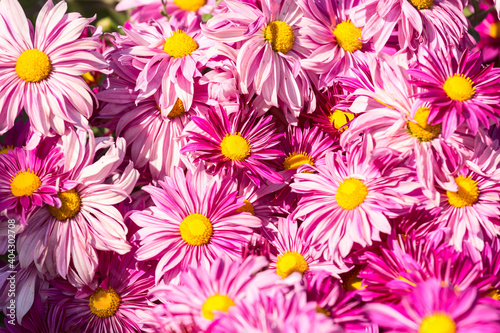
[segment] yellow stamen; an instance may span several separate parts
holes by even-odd
[[[296,169],[298,169],[301,165],[306,164],[308,164],[314,166],[314,164],[312,158],[308,156],[309,155],[305,152],[292,152],[294,153],[289,153],[289,156],[284,160],[283,165],[285,170]]]
[[[264,31],[264,39],[271,43],[272,49],[276,52],[280,52],[286,54],[293,48],[295,37],[293,30],[286,22],[280,21],[273,21],[267,25]]]
[[[50,73],[52,68],[50,60],[48,56],[43,52],[36,49],[33,49],[25,51],[18,57],[15,68],[17,75],[23,80],[27,82],[32,82],[34,83],[39,82],[47,78]]]
[[[458,208],[466,206],[472,206],[478,199],[480,192],[477,185],[477,181],[472,180],[470,177],[465,177],[461,175],[457,177],[456,176],[455,181],[459,188],[458,192],[447,191],[448,200],[450,204]]]
[[[185,111],[183,103],[178,97],[172,109],[169,113],[167,117],[170,119],[181,116],[181,115],[185,114]]]
[[[197,214],[191,214],[184,218],[179,227],[182,239],[188,244],[198,246],[207,244],[210,240],[213,233],[213,228],[211,223],[209,219],[203,215],[195,213]]]
[[[11,190],[13,195],[17,197],[26,196],[30,196],[37,190],[38,190],[42,183],[39,177],[33,172],[28,170],[24,172],[19,172],[11,181]]]
[[[453,319],[448,316],[449,315],[443,314],[433,314],[433,315],[426,317],[422,322],[420,326],[419,333],[456,333],[456,325]]]
[[[107,289],[98,288],[91,296],[89,302],[89,306],[92,313],[101,318],[106,318],[111,317],[115,314],[119,307],[121,301],[119,295],[111,288]]]
[[[433,4],[433,0],[409,0],[410,3],[415,7],[420,10],[425,9],[430,9]]]
[[[353,209],[357,207],[362,203],[363,203],[369,191],[364,183],[358,179],[354,178],[347,178],[339,184],[335,198],[340,207],[348,210]]]
[[[458,101],[463,101],[471,99],[475,93],[475,89],[473,81],[468,77],[463,74],[456,73],[454,76],[448,78],[445,82],[443,86],[444,90],[450,99]]]
[[[60,221],[63,221],[73,217],[80,211],[81,203],[81,199],[78,193],[74,189],[64,192],[60,192],[57,194],[62,203],[60,208],[53,206],[48,207],[49,212],[57,219]]]
[[[255,211],[253,206],[250,201],[249,201],[245,199],[244,201],[244,205],[235,211],[239,213],[246,212],[250,213],[255,216]]]
[[[14,150],[14,146],[10,145],[6,146],[5,146],[1,149],[0,150],[0,154],[7,154],[8,151],[13,150]]]
[[[206,4],[206,0],[174,0],[174,3],[180,8],[187,11],[196,11],[202,7]]]
[[[332,32],[336,38],[337,44],[343,49],[348,52],[353,52],[362,49],[362,41],[360,40],[362,29],[354,26],[354,24],[349,20],[339,23]]]
[[[164,51],[170,55],[175,58],[180,58],[189,55],[193,52],[198,49],[198,45],[196,41],[184,31],[178,30],[171,33],[173,34],[168,38],[166,40],[163,47]]]
[[[302,255],[296,252],[292,251],[293,252],[286,252],[278,256],[277,261],[277,266],[276,270],[277,274],[283,278],[283,279],[287,277],[294,272],[298,272],[302,274],[309,269],[308,264]]]
[[[228,158],[232,160],[243,161],[249,156],[251,151],[251,147],[248,141],[237,133],[235,133],[230,135],[226,135],[223,139],[220,145],[221,147],[221,153]]]
[[[417,110],[414,118],[415,122],[411,121],[408,121],[407,124],[408,131],[412,136],[416,137],[419,141],[424,142],[430,141],[437,137],[441,132],[442,124],[432,125],[428,124],[427,120],[428,120],[430,109],[426,107],[422,107]]]
[[[493,38],[500,38],[500,21],[498,21],[493,23],[492,23],[490,27],[490,36]]]
[[[214,315],[213,311],[219,311],[228,312],[230,307],[236,305],[232,299],[225,295],[216,294],[216,295],[209,297],[205,302],[202,307],[202,315],[207,319],[212,320],[214,319]]]
[[[353,120],[355,116],[353,113],[341,111],[342,110],[335,110],[330,114],[329,118],[330,124],[341,133],[347,129],[348,129],[348,126],[344,126],[348,123]]]

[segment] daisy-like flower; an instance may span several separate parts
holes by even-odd
[[[354,100],[349,110],[357,115],[352,124],[343,134],[340,141],[344,147],[364,133],[373,137],[377,146],[391,148],[407,156],[416,169],[418,180],[425,189],[424,194],[438,206],[439,194],[436,189],[436,184],[449,190],[457,190],[451,174],[454,170],[454,166],[459,165],[467,158],[472,155],[475,137],[462,126],[447,138],[442,135],[442,124],[431,124],[429,119],[432,106],[415,97],[422,90],[409,82],[409,77],[405,68],[397,64],[391,57],[381,54],[376,58],[372,59],[368,66],[356,72],[360,74],[365,73],[371,78],[371,82],[358,82],[358,87],[350,96]],[[361,81],[362,75],[358,75]]]
[[[302,274],[307,273],[317,273],[320,271],[326,271],[339,279],[339,274],[348,270],[345,265],[339,266],[338,264],[325,260],[320,252],[315,249],[316,244],[312,244],[304,238],[303,228],[299,228],[297,222],[283,218],[278,220],[277,227],[270,225],[263,230],[263,234],[269,241],[271,245],[270,268],[276,272],[283,280],[295,272]]]
[[[399,305],[380,304],[372,303],[364,306],[373,321],[390,333],[463,333],[474,332],[495,333],[500,331],[500,315],[497,309],[484,304],[478,304],[477,299],[478,294],[476,288],[468,288],[458,292],[450,287],[442,286],[440,281],[432,279],[418,285],[411,294],[404,298]]]
[[[161,285],[152,291],[152,295],[164,303],[154,309],[154,317],[156,317],[156,325],[161,327],[170,326],[162,322],[174,321],[179,325],[199,327],[201,330],[205,330],[213,320],[218,318],[222,312],[227,312],[231,307],[239,305],[246,298],[254,299],[259,292],[264,292],[269,288],[276,288],[274,284],[276,280],[270,271],[259,272],[267,267],[268,261],[263,257],[250,256],[243,260],[239,259],[233,262],[228,259],[218,259],[209,267],[189,268],[181,274],[181,285]]]
[[[14,121],[23,107],[29,117],[33,130],[47,136],[51,127],[57,133],[62,135],[68,127],[75,125],[80,128],[88,128],[87,119],[92,115],[94,100],[93,94],[81,75],[90,71],[101,71],[106,69],[107,65],[102,56],[94,50],[101,46],[98,33],[90,37],[81,37],[82,33],[93,19],[82,18],[78,13],[65,14],[68,5],[63,0],[54,6],[51,0],[46,3],[38,15],[34,30],[17,0],[1,0],[0,5],[0,47],[3,51],[0,55],[0,89],[3,93],[0,97],[0,116],[3,120],[0,124],[0,134],[4,133],[14,125]]]
[[[497,17],[496,13],[489,13],[484,20],[482,20],[480,24],[475,27],[475,30],[480,34],[480,39],[477,44],[476,49],[481,51],[482,53],[484,63],[487,64],[493,62],[497,65],[500,61],[500,21]],[[489,6],[491,2],[486,0],[485,3],[478,4],[481,10],[488,10]]]
[[[500,160],[500,151],[479,143],[475,149],[475,155],[461,168],[453,175],[459,191],[443,191],[440,204],[443,209],[441,214],[436,221],[448,230],[447,241],[455,246],[458,250],[462,250],[462,244],[464,240],[469,242],[480,251],[483,250],[485,241],[491,241],[500,235],[500,189],[497,185],[500,181],[500,171],[498,167]]]
[[[212,45],[212,41],[202,35],[197,21],[193,21],[185,30],[181,30],[176,20],[167,21],[162,20],[130,25],[130,29],[123,28],[126,36],[118,36],[115,42],[117,48],[116,61],[126,66],[131,66],[140,71],[137,77],[135,90],[139,92],[136,103],[158,92],[157,105],[168,114],[174,109],[178,100],[180,100],[185,110],[190,110],[193,103],[194,87],[194,78],[202,76],[200,71],[204,68],[207,61],[205,54],[207,49]]]
[[[48,296],[47,302],[65,319],[64,332],[86,332],[90,333],[111,332],[132,333],[141,332],[142,324],[141,325],[142,313],[152,306],[147,297],[150,290],[154,285],[154,270],[149,264],[136,262],[133,250],[125,255],[121,256],[115,253],[103,252],[99,254],[99,270],[93,283],[78,290],[63,280],[57,279],[50,282],[55,287],[41,291]]]
[[[284,333],[288,332],[301,333],[315,332],[322,333],[342,333],[343,329],[339,326],[333,323],[332,319],[316,311],[316,302],[308,302],[305,291],[298,291],[285,294],[279,291],[274,293],[259,293],[257,297],[243,300],[240,305],[232,307],[217,320],[207,329],[207,333],[219,333],[232,332],[236,333],[259,332],[269,332]]]
[[[442,133],[446,139],[455,131],[460,124],[467,122],[467,125],[474,134],[478,133],[479,126],[489,127],[489,118],[495,120],[500,113],[500,93],[498,89],[500,82],[500,69],[493,67],[493,63],[486,67],[482,66],[482,58],[479,52],[471,53],[467,50],[463,53],[458,55],[453,51],[433,51],[424,57],[425,62],[418,62],[413,69],[408,70],[409,74],[414,77],[413,83],[425,90],[417,95],[421,100],[430,103],[430,111],[428,120],[430,124],[442,124]]]
[[[400,48],[400,52],[407,52],[409,56],[418,51],[419,47],[423,45],[433,50],[444,47],[449,44],[457,46],[462,43],[462,39],[467,39],[471,45],[473,39],[467,34],[468,22],[465,16],[462,12],[464,7],[463,2],[459,0],[368,0],[351,9],[350,16],[355,26],[362,27],[361,40],[373,40],[375,51],[380,52],[389,39],[392,33],[396,28]]]
[[[361,40],[362,27],[354,25],[346,12],[360,3],[358,0],[348,0],[344,1],[330,0],[315,1],[313,0],[300,0],[299,5],[304,12],[304,17],[302,20],[301,34],[308,37],[304,43],[305,46],[314,51],[306,58],[302,62],[303,67],[320,76],[319,88],[328,87],[332,86],[339,75],[352,75],[351,69],[356,66],[360,61],[364,61],[365,57],[364,53],[373,51],[371,44]]]
[[[181,168],[177,168],[172,178],[166,177],[165,181],[157,182],[162,187],[146,186],[142,189],[151,195],[154,205],[143,211],[135,212],[129,216],[141,229],[135,234],[134,239],[140,242],[140,247],[137,253],[137,260],[159,259],[156,271],[156,282],[163,276],[167,282],[178,276],[180,272],[190,266],[195,267],[204,266],[208,268],[217,258],[224,257],[235,259],[241,255],[241,249],[247,244],[253,232],[252,228],[259,228],[262,223],[260,219],[247,212],[240,213],[236,211],[244,205],[244,198],[238,197],[236,191],[231,190],[231,179],[227,177],[222,180],[218,177],[211,177],[200,167],[192,172],[188,171],[186,176]]]
[[[19,236],[17,246],[21,267],[26,267],[34,261],[38,270],[49,278],[60,276],[76,286],[90,284],[98,264],[97,250],[114,251],[123,254],[128,252],[131,248],[126,240],[127,228],[120,213],[113,205],[127,199],[139,176],[131,161],[122,172],[117,172],[117,168],[122,164],[125,153],[125,140],[120,138],[114,143],[112,138],[104,138],[94,139],[92,132],[76,132],[71,132],[61,138],[63,150],[65,152],[64,169],[69,174],[56,195],[62,203],[60,206],[46,205],[30,216],[28,225]],[[97,160],[96,158],[102,149],[108,150]],[[89,139],[87,144],[87,134]]]
[[[314,170],[316,173],[299,173],[295,175],[295,182],[291,186],[293,191],[302,195],[297,208],[292,214],[292,218],[304,218],[303,226],[306,239],[317,239],[317,242],[328,247],[330,253],[339,264],[344,260],[336,255],[346,258],[355,243],[364,247],[380,240],[380,233],[391,233],[390,219],[408,211],[416,197],[410,198],[407,194],[417,189],[419,185],[409,181],[414,173],[411,168],[401,165],[401,160],[396,156],[394,151],[385,148],[373,150],[373,140],[367,136],[362,143],[352,145],[346,153],[345,158],[343,152],[328,153],[325,159],[325,164],[317,166],[303,166],[304,169]]]
[[[125,138],[131,159],[134,163],[135,167],[139,169],[148,165],[153,179],[162,179],[166,175],[171,176],[174,166],[182,166],[180,150],[182,146],[186,144],[186,140],[180,138],[182,131],[190,120],[192,114],[200,114],[207,109],[206,104],[208,100],[207,91],[195,79],[193,101],[190,109],[185,109],[181,100],[178,98],[173,108],[169,111],[159,109],[155,98],[159,93],[144,99],[136,105],[135,101],[139,93],[134,91],[135,81],[140,72],[132,68],[126,68],[117,61],[113,61],[111,67],[119,77],[114,77],[107,80],[105,85],[106,89],[97,94],[98,99],[105,102],[99,113],[98,118],[111,120],[105,124],[106,127],[116,131],[116,135]]]
[[[284,153],[272,148],[277,145],[281,134],[274,133],[272,116],[258,117],[255,110],[243,108],[229,116],[224,108],[211,108],[206,115],[206,119],[199,117],[192,117],[193,122],[202,130],[198,132],[190,131],[188,138],[190,142],[181,149],[181,153],[192,152],[195,163],[201,160],[208,164],[208,169],[216,174],[222,173],[223,175],[236,176],[241,172],[252,180],[258,186],[263,179],[280,184],[284,179],[272,168],[274,160]]]
[[[23,225],[27,224],[27,215],[35,209],[46,204],[53,206],[60,206],[61,202],[57,195],[60,178],[64,178],[63,169],[63,162],[64,156],[60,149],[56,147],[53,149],[47,148],[48,143],[43,141],[38,148],[33,150],[27,150],[23,148],[15,148],[9,151],[5,154],[0,154],[0,212],[5,211],[6,215],[17,220]]]
[[[261,96],[268,105],[282,108],[290,122],[295,123],[301,110],[306,109],[311,112],[315,107],[315,98],[312,92],[309,80],[301,66],[300,61],[308,55],[308,50],[302,45],[304,37],[299,31],[302,12],[294,0],[273,0],[259,1],[260,8],[251,3],[234,0],[226,0],[225,2],[226,9],[209,20],[206,25],[202,27],[203,33],[211,39],[228,44],[235,43],[238,48],[237,69],[240,76],[240,85],[242,92],[246,94],[252,91]]]

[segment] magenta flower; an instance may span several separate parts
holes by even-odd
[[[313,50],[312,54],[302,61],[303,67],[320,76],[319,88],[330,87],[338,80],[337,75],[346,76],[353,73],[352,68],[358,66],[358,62],[364,62],[366,58],[364,52],[374,52],[371,43],[361,40],[362,26],[355,26],[351,21],[347,12],[358,4],[359,0],[348,0],[344,1],[330,0],[315,1],[311,0],[300,0],[299,5],[304,12],[304,17],[302,20],[301,34],[308,37],[303,43],[307,48]]]
[[[255,299],[259,292],[263,292],[267,289],[273,287],[277,279],[270,271],[260,271],[266,268],[268,261],[263,257],[250,256],[244,260],[239,259],[233,262],[227,259],[216,259],[208,269],[202,266],[198,268],[189,268],[180,275],[180,285],[160,285],[152,291],[152,295],[164,303],[154,309],[153,315],[156,319],[153,326],[163,327],[172,325],[167,323],[171,321],[187,327],[194,326],[204,330],[224,312],[229,311],[232,307],[237,306],[245,299]]]
[[[416,66],[408,71],[410,75],[414,77],[413,83],[424,90],[416,95],[422,100],[430,104],[430,112],[428,120],[430,124],[442,124],[443,137],[448,138],[457,128],[461,124],[465,122],[471,131],[476,134],[480,126],[489,127],[489,118],[496,119],[500,113],[500,93],[497,88],[500,83],[500,69],[494,68],[492,64],[487,67],[482,66],[482,58],[479,52],[471,53],[467,50],[459,56],[450,51],[445,52],[434,50],[424,57],[426,63],[418,62]]]
[[[5,154],[0,154],[0,212],[5,211],[6,215],[17,220],[23,225],[27,224],[27,217],[33,210],[46,204],[53,206],[60,206],[61,202],[57,195],[59,182],[67,176],[63,172],[63,160],[64,156],[59,148],[51,148],[47,142],[43,143],[35,150],[27,150],[23,148],[15,148],[9,151]]]
[[[294,0],[275,0],[259,1],[259,6],[251,3],[233,0],[225,0],[225,10],[210,19],[202,29],[204,35],[216,41],[228,44],[235,43],[238,50],[237,61],[237,69],[240,76],[240,84],[241,90],[245,95],[254,90],[269,106],[281,108],[290,122],[296,124],[298,115],[303,109],[313,111],[315,104],[315,98],[308,78],[301,66],[301,60],[307,57],[309,52],[303,45],[304,36],[299,31],[302,12]]]
[[[156,271],[156,282],[163,277],[167,282],[177,277],[181,271],[189,267],[196,267],[203,266],[208,268],[217,258],[226,257],[236,260],[241,254],[241,250],[250,239],[253,232],[252,228],[261,227],[262,221],[248,212],[241,213],[237,211],[244,203],[244,198],[238,197],[236,191],[231,190],[231,178],[212,177],[199,167],[194,172],[188,171],[186,176],[183,170],[177,167],[172,178],[168,177],[157,183],[162,187],[146,186],[142,188],[151,195],[154,205],[145,210],[135,212],[129,217],[141,228],[134,236],[134,240],[140,241],[140,247],[136,254],[138,261],[159,259]]]
[[[365,306],[370,318],[388,333],[432,333],[436,332],[443,333],[465,333],[474,332],[495,333],[500,331],[500,315],[497,309],[487,305],[477,303],[477,290],[473,288],[457,291],[450,287],[442,286],[440,281],[432,279],[418,285],[411,294],[404,298],[399,305],[380,304],[372,303]]]
[[[347,152],[345,158],[343,152],[328,153],[324,164],[316,166],[303,166],[303,170],[312,170],[316,173],[296,173],[295,182],[291,186],[293,191],[303,195],[291,218],[304,218],[304,232],[307,239],[314,239],[328,247],[329,253],[334,256],[338,263],[343,263],[341,257],[346,257],[356,243],[364,247],[380,239],[380,233],[390,233],[392,228],[388,220],[408,211],[417,196],[411,197],[406,195],[420,187],[414,182],[406,181],[415,173],[410,168],[401,165],[401,161],[393,151],[384,148],[373,150],[372,138],[366,137],[363,143],[352,145]]]
[[[125,141],[119,138],[115,144],[111,137],[94,139],[92,132],[71,132],[61,138],[63,150],[65,152],[64,167],[68,174],[57,195],[62,203],[59,207],[47,204],[31,216],[23,233],[19,235],[17,243],[20,265],[25,268],[34,261],[40,272],[50,279],[60,276],[76,286],[80,286],[91,283],[98,265],[97,250],[112,251],[122,254],[127,253],[131,248],[126,240],[127,228],[120,213],[113,205],[127,199],[139,176],[131,161],[121,173],[117,170],[122,163],[125,152]],[[98,160],[97,157],[101,149],[108,149]]]
[[[0,47],[3,51],[0,55],[0,88],[3,92],[0,96],[0,117],[4,120],[0,124],[0,134],[4,133],[14,125],[14,121],[23,107],[29,117],[33,130],[43,135],[49,135],[52,128],[57,134],[63,135],[67,127],[76,126],[80,128],[89,128],[87,119],[92,115],[94,100],[93,93],[81,75],[90,71],[101,71],[106,69],[107,65],[102,56],[94,50],[100,48],[99,34],[89,37],[81,37],[82,33],[93,19],[82,18],[78,13],[65,14],[68,5],[63,1],[54,6],[51,0],[47,1],[38,15],[34,31],[33,27],[16,0],[1,0],[0,5]]]
[[[258,117],[255,110],[244,108],[235,113],[228,114],[224,108],[210,108],[205,118],[197,117],[192,118],[193,122],[199,127],[201,131],[195,132],[189,132],[189,143],[181,149],[181,153],[192,152],[195,164],[200,160],[207,163],[209,171],[217,174],[228,175],[235,178],[240,173],[244,175],[257,185],[263,180],[267,180],[273,183],[279,183],[283,182],[282,176],[272,169],[272,161],[284,153],[272,148],[277,145],[281,134],[274,133],[272,116]]]

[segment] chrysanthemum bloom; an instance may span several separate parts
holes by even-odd
[[[328,153],[325,159],[325,165],[302,167],[316,172],[314,173],[296,173],[295,182],[291,186],[293,191],[303,195],[296,210],[292,213],[292,218],[303,218],[304,235],[308,239],[317,239],[317,242],[328,247],[331,255],[335,255],[335,260],[341,263],[342,259],[336,256],[339,254],[343,257],[347,256],[355,243],[364,247],[380,240],[380,233],[390,233],[391,229],[389,219],[407,212],[418,196],[410,197],[408,193],[416,190],[419,185],[414,182],[406,181],[414,175],[414,171],[408,167],[401,165],[401,160],[396,156],[395,152],[385,148],[373,150],[373,141],[369,136],[361,143],[352,145],[346,153],[345,158],[343,152]]]
[[[312,92],[309,80],[301,66],[300,61],[308,55],[309,51],[302,46],[304,37],[299,31],[302,12],[294,0],[273,0],[259,2],[260,8],[253,4],[234,0],[225,1],[226,10],[218,14],[208,21],[202,28],[204,35],[214,40],[228,44],[235,43],[238,48],[237,67],[240,78],[240,86],[243,93],[248,94],[252,89],[269,105],[283,109],[289,122],[295,123],[301,110],[305,109],[311,112],[315,107],[315,98]]]
[[[356,66],[360,60],[364,61],[365,57],[363,52],[372,52],[373,50],[370,43],[361,40],[362,26],[355,26],[351,21],[347,12],[358,4],[359,0],[348,0],[344,1],[330,0],[315,1],[311,0],[300,0],[299,5],[304,12],[304,17],[302,20],[301,34],[308,37],[303,43],[307,48],[313,50],[312,54],[301,62],[304,68],[320,75],[319,88],[330,87],[337,80],[337,76],[342,75],[353,75],[351,69]]]
[[[70,173],[57,194],[62,203],[59,207],[46,205],[30,216],[29,224],[18,239],[19,260],[22,267],[26,267],[34,261],[39,271],[49,278],[53,278],[59,275],[75,286],[90,284],[98,264],[96,250],[113,251],[123,254],[131,249],[126,240],[127,228],[120,213],[114,205],[128,198],[139,176],[131,161],[121,173],[117,170],[122,163],[125,152],[125,143],[123,138],[118,138],[115,145],[111,137],[94,139],[92,132],[70,133],[62,138],[62,146],[66,156],[64,168]],[[109,149],[100,158],[96,158],[102,149]],[[87,144],[87,134],[89,139]]]
[[[216,0],[167,0],[165,3],[166,14],[174,18],[179,21],[184,25],[188,25],[190,21],[206,14],[214,14],[213,10],[216,4]],[[146,22],[151,19],[164,19],[164,17],[161,13],[164,8],[161,0],[121,0],[116,7],[117,12],[132,9],[130,20],[134,22]]]
[[[350,16],[355,26],[362,27],[361,40],[373,40],[375,51],[380,52],[396,28],[401,52],[406,52],[411,56],[422,44],[433,50],[449,44],[457,46],[465,39],[472,43],[471,37],[467,34],[468,22],[463,12],[464,5],[461,0],[369,0],[358,5],[350,12]]]
[[[377,325],[370,322],[367,317],[362,307],[363,304],[355,292],[349,291],[345,291],[339,281],[335,279],[327,274],[305,274],[305,287],[308,301],[315,301],[317,305],[317,311],[333,319],[334,323],[343,327],[346,332],[355,333],[378,333]]]
[[[479,52],[471,53],[467,50],[459,56],[452,51],[440,51],[432,50],[425,58],[425,63],[419,62],[407,72],[414,78],[413,83],[424,90],[417,95],[421,100],[430,103],[429,123],[434,125],[441,124],[443,136],[447,138],[456,130],[459,125],[465,122],[471,131],[476,134],[480,126],[489,127],[489,118],[495,120],[500,113],[500,92],[498,88],[500,81],[500,69],[493,67],[493,63],[486,67],[482,66],[482,58]]]
[[[65,319],[64,332],[86,332],[90,333],[113,332],[130,333],[141,332],[141,312],[146,310],[152,305],[147,296],[150,290],[154,285],[154,270],[149,264],[139,263],[135,260],[133,251],[122,256],[115,253],[106,252],[99,255],[99,266],[95,281],[90,285],[84,286],[80,291],[62,280],[55,280],[51,282],[54,287],[41,292],[49,297],[47,302],[53,307],[60,311],[60,316]]]
[[[380,247],[363,254],[366,264],[361,270],[358,277],[362,279],[363,289],[358,292],[365,301],[370,301],[398,303],[402,297],[409,294],[416,287],[428,279],[437,279],[443,286],[449,286],[458,290],[463,290],[471,286],[476,287],[480,283],[482,271],[479,264],[480,259],[472,257],[469,253],[472,248],[468,247],[468,251],[458,252],[451,246],[447,244],[438,245],[427,239],[416,240],[412,235],[401,235],[397,236],[391,235]],[[488,286],[480,288],[486,290]]]
[[[448,230],[447,241],[455,246],[458,250],[462,250],[462,244],[464,240],[469,242],[480,251],[484,248],[484,242],[492,240],[500,235],[500,189],[498,185],[500,181],[500,170],[497,163],[500,159],[500,151],[479,143],[475,150],[475,155],[461,168],[453,175],[459,191],[443,191],[440,204],[443,209],[442,213],[436,221]]]
[[[99,113],[98,118],[110,120],[105,126],[116,131],[116,135],[122,137],[126,140],[128,150],[135,167],[139,169],[148,166],[153,179],[162,179],[166,175],[170,176],[175,166],[182,166],[179,151],[187,142],[179,137],[193,114],[200,114],[208,108],[205,104],[208,100],[207,91],[195,81],[194,88],[193,102],[190,109],[185,109],[182,101],[178,98],[171,111],[160,110],[155,99],[159,93],[144,99],[136,105],[135,101],[139,93],[134,91],[135,81],[139,72],[133,68],[126,68],[117,62],[115,62],[110,66],[119,77],[110,78],[106,83],[105,89],[97,94],[98,99],[105,102]]]
[[[27,223],[26,219],[27,215],[35,209],[46,204],[54,206],[60,206],[61,202],[57,196],[58,189],[60,178],[64,178],[63,171],[63,162],[64,156],[59,148],[55,147],[47,153],[43,152],[44,149],[27,150],[23,148],[15,148],[0,156],[0,212],[5,211],[6,215],[17,220],[23,225]],[[39,148],[47,145],[43,142]]]
[[[387,332],[394,333],[464,333],[474,332],[495,333],[500,331],[500,314],[497,309],[477,302],[477,290],[473,288],[457,291],[450,287],[442,286],[440,281],[432,279],[418,285],[411,294],[404,298],[399,305],[379,304],[375,303],[364,305],[371,319]]]
[[[482,20],[480,24],[475,27],[475,30],[480,34],[480,39],[477,44],[477,50],[480,50],[482,53],[484,63],[487,64],[493,62],[498,64],[500,60],[500,21],[497,17],[496,13],[489,13],[484,20]],[[489,0],[484,3],[479,4],[479,8],[482,10],[487,10],[489,7]]]
[[[283,182],[283,178],[274,170],[272,161],[284,154],[275,148],[281,135],[274,132],[272,116],[258,117],[255,110],[244,107],[237,112],[229,115],[224,108],[211,108],[206,115],[206,118],[192,117],[193,122],[200,128],[200,132],[189,132],[188,138],[190,142],[181,149],[181,153],[192,152],[195,164],[201,160],[208,164],[208,169],[216,174],[235,176],[240,172],[251,179],[258,186],[262,180],[267,180],[277,184]]]
[[[0,89],[3,93],[0,97],[0,116],[3,120],[0,125],[0,135],[13,126],[16,118],[23,107],[30,118],[30,123],[34,130],[44,135],[48,135],[51,128],[62,135],[66,128],[74,125],[81,128],[88,128],[87,119],[92,115],[94,99],[92,92],[81,76],[86,72],[104,70],[107,66],[102,56],[93,50],[100,47],[98,34],[91,37],[79,37],[93,19],[82,18],[78,13],[65,14],[68,5],[63,1],[54,6],[51,0],[44,5],[37,17],[35,32],[17,0],[1,0],[0,5],[0,47],[4,50],[0,56]]]
[[[481,262],[484,269],[482,279],[478,282],[482,285],[485,280],[489,282],[489,285],[486,286],[485,295],[497,301],[500,301],[500,239],[496,237],[493,241],[485,243],[485,247],[481,253]],[[499,302],[491,302],[498,307],[500,304]]]
[[[168,113],[174,109],[180,99],[185,110],[190,110],[193,103],[194,87],[194,78],[201,77],[201,71],[205,66],[207,60],[205,56],[206,50],[214,43],[202,35],[199,29],[199,23],[195,21],[182,31],[175,20],[169,21],[163,20],[161,21],[151,21],[147,24],[133,24],[129,29],[123,28],[126,36],[117,36],[115,43],[118,49],[115,60],[125,66],[131,66],[140,71],[136,81],[135,90],[139,92],[136,103],[158,92],[157,102],[160,109]]]
[[[350,97],[354,100],[349,110],[357,115],[349,127],[343,134],[341,140],[341,145],[345,146],[357,138],[363,133],[371,135],[374,139],[377,146],[386,147],[396,150],[408,157],[411,164],[415,166],[419,182],[423,185],[425,195],[437,205],[439,194],[436,189],[436,184],[449,190],[457,190],[451,174],[454,170],[453,166],[461,164],[467,158],[471,156],[475,138],[471,133],[467,132],[463,126],[447,138],[443,137],[441,124],[431,124],[429,119],[432,106],[415,97],[421,90],[408,81],[409,77],[405,68],[396,64],[390,57],[381,54],[370,62],[369,67],[362,67],[358,72],[358,82],[350,82],[359,87]],[[362,72],[369,76],[371,81],[363,80]]]
[[[316,308],[316,302],[308,302],[306,296],[305,291],[300,290],[295,292],[284,293],[279,291],[274,293],[259,293],[257,297],[243,300],[238,306],[231,307],[227,313],[222,313],[219,319],[215,321],[207,330],[207,333],[219,333],[232,332],[236,333],[259,332],[269,332],[284,333],[288,332],[301,333],[317,332],[320,333],[340,333],[344,330],[339,326],[334,324],[332,320],[323,314],[318,312]]]
[[[212,264],[209,269],[202,266],[198,268],[189,268],[180,275],[180,285],[162,285],[152,290],[152,295],[164,303],[154,309],[154,315],[157,319],[156,325],[165,326],[162,322],[174,321],[181,325],[190,326],[194,325],[202,330],[206,329],[214,319],[218,318],[222,312],[227,312],[232,306],[237,306],[246,298],[255,299],[259,292],[264,292],[269,288],[277,288],[273,285],[277,280],[270,271],[259,272],[267,267],[268,261],[263,257],[250,256],[244,260],[239,259],[233,262],[229,259],[216,259]]]
[[[137,253],[137,260],[159,259],[156,271],[156,282],[165,274],[165,280],[169,281],[178,276],[181,271],[190,266],[195,267],[204,266],[208,268],[217,258],[224,257],[235,259],[241,255],[241,250],[250,239],[253,232],[252,228],[259,228],[262,223],[260,219],[247,212],[241,212],[236,211],[244,205],[244,198],[238,197],[236,191],[231,190],[231,179],[227,177],[223,179],[209,175],[200,167],[192,172],[188,171],[186,176],[181,168],[177,168],[172,178],[168,177],[163,181],[158,182],[161,187],[146,186],[142,189],[150,194],[155,205],[143,211],[134,212],[130,217],[141,229],[135,234],[134,239],[140,242],[140,247]]]
[[[278,220],[277,227],[270,225],[263,230],[263,234],[269,241],[271,246],[270,269],[274,270],[283,280],[295,272],[302,274],[307,272],[313,274],[323,270],[338,278],[340,273],[347,271],[347,267],[324,259],[321,252],[317,251],[314,244],[304,238],[303,228],[298,226],[296,221],[282,218]]]

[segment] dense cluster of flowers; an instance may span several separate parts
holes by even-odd
[[[0,0],[0,255],[0,305],[5,316],[0,332],[142,332],[425,333],[500,333],[500,67],[500,1],[449,0],[121,0],[115,9],[131,14],[119,32],[106,33],[78,13],[67,13],[67,3],[47,1],[32,24],[17,0]]]

